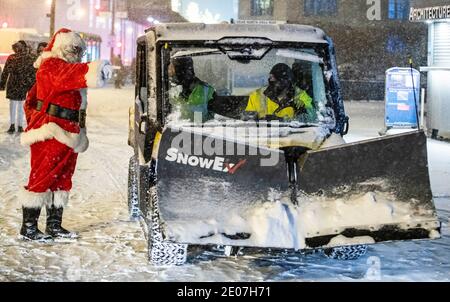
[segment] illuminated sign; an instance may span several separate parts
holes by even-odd
[[[443,6],[439,6],[423,8],[416,8],[412,7],[410,10],[410,15],[409,20],[413,22],[417,22],[431,20],[439,20],[450,19],[450,5],[447,5]]]

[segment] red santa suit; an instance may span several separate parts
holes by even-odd
[[[65,56],[64,47],[82,47],[84,43],[80,36],[66,29],[62,29],[56,33],[51,42],[35,63],[37,70],[36,83],[28,93],[25,105],[25,110],[28,126],[21,136],[21,143],[31,147],[31,170],[28,183],[25,187],[25,194],[22,198],[24,208],[39,208],[45,205],[52,204],[56,207],[62,207],[67,204],[69,192],[72,188],[72,178],[76,165],[78,153],[85,152],[89,144],[85,128],[80,128],[79,122],[52,115],[46,112],[48,108],[55,105],[65,109],[77,111],[87,109],[87,97],[86,88],[94,88],[103,86],[102,71],[105,63],[101,61],[89,63],[73,63]],[[41,108],[36,108],[39,102]]]

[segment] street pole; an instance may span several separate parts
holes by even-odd
[[[111,0],[111,6],[112,18],[111,37],[111,46],[110,59],[112,63],[114,57],[115,39],[114,40],[115,34],[115,23],[116,11],[115,0]]]
[[[55,24],[56,6],[56,0],[52,0],[51,4],[50,19],[50,37],[52,37],[54,35],[55,31]]]

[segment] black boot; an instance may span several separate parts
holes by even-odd
[[[46,241],[51,240],[51,237],[42,233],[38,228],[38,219],[40,215],[41,209],[39,208],[27,208],[23,207],[23,221],[20,233],[25,239],[39,241]]]
[[[15,124],[11,124],[9,129],[7,131],[8,134],[13,134],[15,131]]]
[[[17,132],[20,133],[24,132],[23,127],[19,126]]]
[[[63,228],[62,229],[61,223],[62,225],[63,207],[57,208],[53,205],[51,206],[46,208],[47,212],[46,231],[47,234],[54,238],[76,238],[78,237],[76,233],[71,232]]]

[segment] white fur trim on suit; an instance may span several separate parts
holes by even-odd
[[[87,86],[90,88],[100,88],[104,86],[105,84],[102,74],[103,67],[107,64],[107,61],[102,60],[98,60],[92,62],[88,64],[89,70],[85,77],[86,79]]]
[[[67,206],[69,199],[69,192],[67,191],[57,191],[53,192],[53,201],[48,205],[51,206],[52,204],[57,208],[63,208]]]
[[[21,135],[21,144],[25,146],[31,145],[35,143],[55,138],[55,139],[69,147],[75,150],[83,150],[76,153],[80,153],[86,151],[89,144],[85,129],[78,134],[69,132],[65,130],[55,123],[48,123],[37,129],[32,129],[26,132]]]
[[[38,69],[41,65],[44,59],[55,57],[55,56],[56,55],[51,52],[42,52],[41,54],[34,63],[34,68]],[[65,59],[63,58],[62,58],[63,60]]]
[[[37,193],[33,192],[23,189],[21,189],[18,195],[23,207],[28,208],[41,208],[46,205],[50,203],[52,199],[52,193],[49,191],[41,193]]]

